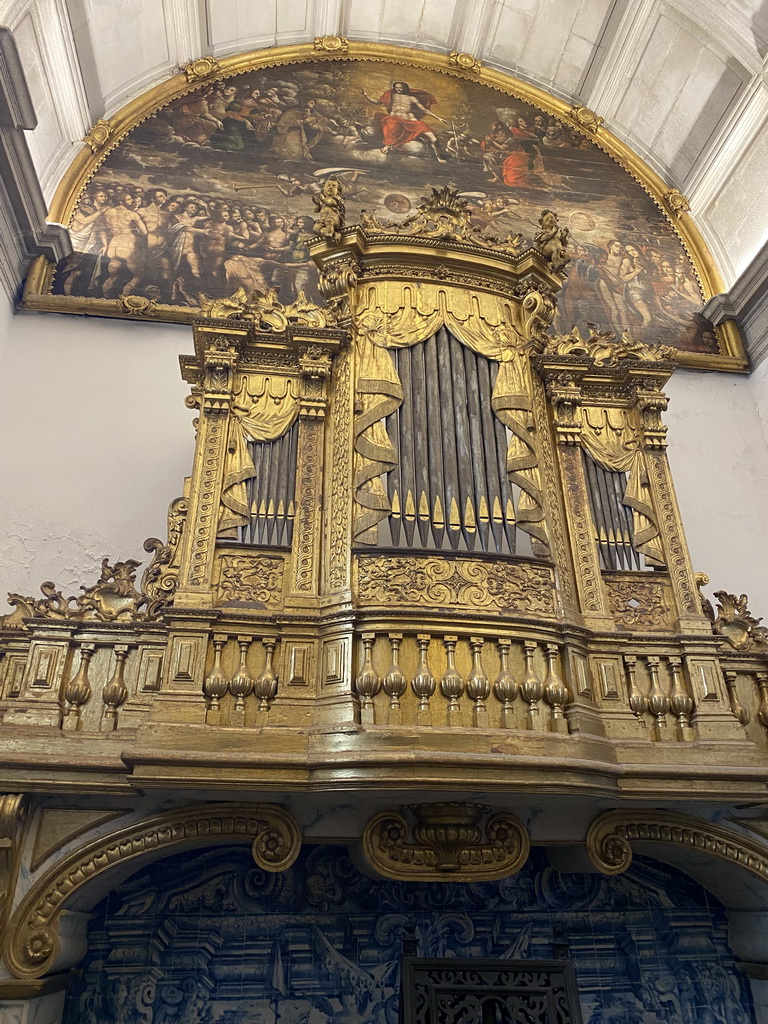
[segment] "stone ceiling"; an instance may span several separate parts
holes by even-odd
[[[203,54],[219,55],[305,41],[325,33],[444,51],[454,49],[474,54],[488,65],[524,78],[567,100],[578,101],[603,116],[608,127],[689,198],[692,211],[716,258],[727,286],[733,283],[768,239],[768,196],[764,170],[768,162],[768,0],[258,0],[23,0],[0,0],[0,23],[13,30],[38,118],[38,128],[28,133],[31,152],[46,197],[50,197],[92,122],[115,113],[124,103],[175,72],[178,65]]]

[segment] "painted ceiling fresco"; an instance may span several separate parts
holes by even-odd
[[[196,308],[200,293],[221,298],[237,290],[279,288],[281,302],[291,302],[299,292],[318,302],[317,275],[307,250],[314,212],[312,199],[332,173],[344,183],[348,224],[364,209],[390,219],[406,216],[432,185],[456,187],[468,202],[477,226],[500,236],[518,232],[532,240],[542,208],[551,206],[570,231],[572,262],[559,303],[557,330],[594,323],[618,333],[627,327],[636,338],[693,352],[719,351],[711,325],[700,316],[701,296],[689,259],[669,223],[634,179],[578,129],[514,97],[482,84],[424,68],[395,66],[367,60],[315,61],[240,73],[175,100],[135,128],[101,166],[82,195],[71,224],[75,253],[57,266],[53,293],[102,299],[136,295],[164,304]]]

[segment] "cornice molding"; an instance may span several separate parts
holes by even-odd
[[[0,185],[0,201],[3,217],[9,228],[0,238],[0,260],[7,269],[1,278],[14,298],[24,269],[31,259],[41,255],[56,261],[72,252],[68,230],[62,225],[46,222],[47,207],[24,132],[36,128],[37,120],[13,36],[9,29],[0,26]]]
[[[703,314],[717,326],[728,320],[736,320],[744,335],[748,354],[754,367],[768,357],[768,242],[766,242],[729,291],[714,295],[703,308]]]

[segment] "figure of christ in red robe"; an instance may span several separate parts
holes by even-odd
[[[510,151],[503,161],[502,166],[502,177],[505,184],[512,186],[519,186],[528,184],[528,177],[531,161],[531,145],[538,142],[538,138],[528,130],[526,122],[522,118],[518,118],[516,125],[508,125]]]
[[[386,113],[379,113],[375,115],[382,138],[382,151],[387,152],[391,149],[399,152],[406,143],[422,138],[427,142],[440,162],[445,162],[439,153],[436,134],[422,119],[425,115],[430,115],[440,121],[444,120],[431,112],[430,108],[438,101],[431,93],[421,90],[411,90],[406,82],[393,82],[391,89],[385,92],[376,100],[364,93],[369,100],[386,108]]]

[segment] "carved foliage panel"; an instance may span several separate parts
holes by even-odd
[[[374,556],[360,555],[357,560],[357,594],[361,605],[451,608],[517,615],[546,617],[555,615],[553,572],[548,567],[523,563],[489,562],[467,558],[455,558],[378,555]]]

